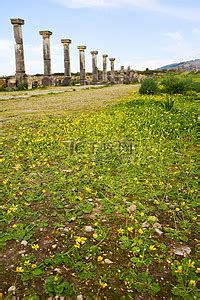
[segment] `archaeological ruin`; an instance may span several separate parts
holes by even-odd
[[[25,70],[24,49],[23,42],[22,27],[25,23],[23,19],[16,18],[10,20],[13,27],[15,46],[15,53],[16,71],[14,76],[0,77],[0,86],[4,86],[10,88],[15,88],[21,86],[25,86],[29,89],[42,86],[55,86],[59,85],[63,86],[78,85],[82,85],[113,84],[131,83],[138,80],[137,74],[128,67],[126,71],[123,65],[120,71],[115,70],[115,58],[109,58],[110,62],[110,70],[107,69],[107,62],[108,54],[102,54],[102,70],[98,68],[97,58],[98,54],[98,51],[90,51],[92,58],[92,73],[86,72],[85,53],[87,47],[84,45],[76,46],[79,51],[80,68],[80,72],[72,74],[70,60],[70,44],[73,42],[68,38],[61,39],[61,44],[63,44],[64,64],[64,73],[52,74],[51,61],[50,37],[52,36],[52,32],[48,30],[43,30],[39,31],[39,35],[41,35],[43,44],[43,53],[44,73],[41,75],[28,75]]]

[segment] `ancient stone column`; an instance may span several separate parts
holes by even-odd
[[[111,76],[110,77],[111,83],[115,83],[115,73],[114,64],[115,58],[110,58],[111,68]]]
[[[86,79],[85,64],[85,52],[86,46],[78,46],[77,48],[79,49],[80,61],[80,83],[81,85],[85,85],[86,83]]]
[[[16,41],[15,47],[15,51],[16,69],[16,85],[26,83],[25,65],[24,60],[24,54],[23,43],[22,30],[21,25],[24,25],[24,20],[18,18],[16,19],[11,19],[11,24],[13,24],[15,43]]]
[[[119,79],[119,83],[123,84],[124,83],[125,75],[125,70],[124,66],[121,66]]]
[[[103,57],[103,82],[107,82],[108,79],[107,74],[107,59],[108,55],[106,54],[102,55]]]
[[[50,31],[44,30],[46,31],[39,31],[39,33],[43,38],[43,50],[44,68],[44,77],[42,83],[45,86],[51,85],[51,77],[50,79],[51,73],[51,62],[50,45],[50,37],[52,34],[52,32]]]
[[[62,83],[64,85],[70,85],[71,83],[71,75],[70,58],[70,52],[69,45],[71,44],[71,40],[69,39],[61,39],[61,43],[63,44],[64,50],[64,79]]]
[[[98,72],[97,63],[97,59],[98,51],[92,51],[90,52],[92,56],[92,74],[93,78],[92,80],[93,84],[96,84],[98,81]]]

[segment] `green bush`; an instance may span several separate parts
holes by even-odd
[[[200,82],[192,82],[191,87],[192,91],[194,91],[198,93],[200,93]]]
[[[174,77],[166,77],[168,78],[164,78],[161,83],[164,87],[164,92],[168,93],[169,94],[183,94],[183,93],[192,89],[192,80],[190,79],[185,79]]]
[[[24,83],[20,83],[22,84],[18,84],[16,90],[20,91],[28,89],[28,85]]]
[[[2,84],[4,85],[0,85],[0,93],[2,91],[6,91],[6,85]]]
[[[158,91],[158,85],[156,81],[152,78],[145,78],[141,85],[140,90],[139,88],[139,93],[143,95],[145,94],[149,94],[153,95],[157,93]]]

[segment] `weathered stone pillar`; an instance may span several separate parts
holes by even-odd
[[[92,71],[93,81],[92,79],[93,84],[96,84],[98,81],[98,72],[97,63],[97,59],[98,51],[92,51],[90,52],[92,56]]]
[[[114,64],[115,58],[110,58],[111,68],[111,76],[110,80],[111,78],[111,83],[115,83],[115,73]]]
[[[64,79],[62,83],[64,85],[70,85],[71,83],[71,75],[70,58],[70,52],[69,45],[71,44],[71,40],[69,39],[61,39],[61,43],[63,44],[64,48]]]
[[[119,83],[123,84],[124,83],[125,75],[125,70],[124,66],[121,66],[120,72]]]
[[[16,69],[16,85],[26,83],[25,65],[24,60],[24,54],[23,43],[22,30],[21,25],[24,25],[24,20],[18,18],[16,19],[11,19],[11,24],[12,24],[15,26],[13,27],[14,31],[14,36],[16,44],[15,45],[15,51]]]
[[[93,84],[97,84],[98,80],[98,74],[97,61],[97,57],[98,51],[93,51],[89,52],[92,54],[92,82]]]
[[[51,73],[51,62],[50,45],[50,37],[52,34],[52,32],[50,31],[44,30],[46,31],[39,31],[39,33],[43,38],[43,50],[44,68],[44,77],[42,83],[45,86],[51,85],[51,77],[50,79]]]
[[[86,78],[85,63],[85,52],[86,46],[78,46],[77,48],[79,49],[80,61],[80,83],[81,85],[85,85],[86,83]]]
[[[107,59],[108,55],[106,54],[102,55],[103,57],[103,82],[107,82],[108,79],[107,74]]]

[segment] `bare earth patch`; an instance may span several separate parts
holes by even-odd
[[[87,112],[91,112],[97,109],[119,101],[130,93],[138,88],[138,85],[114,85],[116,86],[104,87],[87,87],[83,88],[79,87],[64,89],[64,91],[60,88],[51,90],[27,92],[26,96],[24,92],[15,92],[18,99],[7,99],[4,97],[13,97],[14,92],[0,95],[0,100],[1,121],[7,121],[32,117],[37,114],[37,119],[46,115],[58,116],[62,116],[68,114]]]

